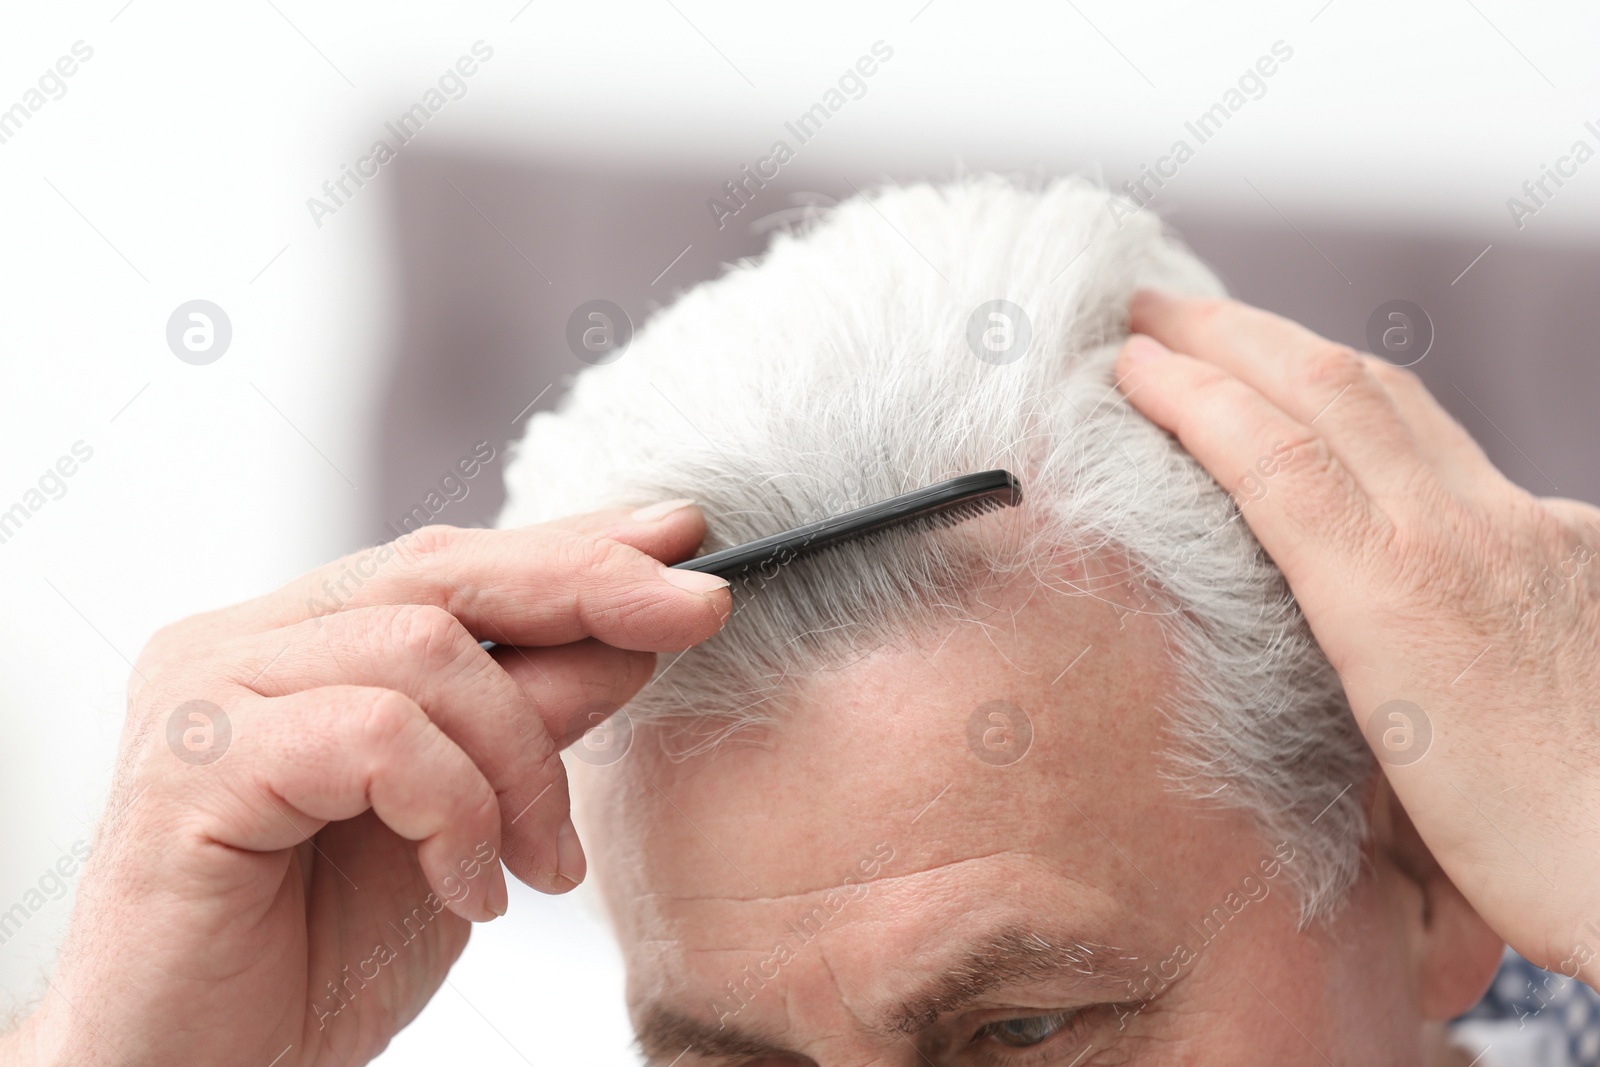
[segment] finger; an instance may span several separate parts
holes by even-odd
[[[1391,397],[1356,351],[1329,341],[1291,321],[1235,301],[1191,299],[1147,290],[1137,293],[1130,306],[1131,328],[1150,335],[1171,349],[1214,364],[1251,387],[1290,417],[1317,430],[1369,494],[1401,498],[1412,492],[1425,464],[1412,432]]]
[[[491,652],[496,662],[541,705],[541,717],[558,748],[565,749],[596,723],[597,712],[601,720],[622,707],[653,677],[656,655],[619,649],[593,639],[544,648],[498,647]]]
[[[558,655],[524,660],[535,686],[526,687],[489,655],[454,617],[438,608],[389,605],[348,611],[230,643],[221,650],[238,668],[234,680],[269,698],[327,686],[354,685],[396,690],[420,705],[432,720],[481,769],[498,798],[505,835],[503,859],[522,881],[548,892],[565,892],[581,880],[581,860],[569,854],[564,865],[559,851],[563,824],[568,816],[568,791],[557,739],[569,731],[571,722],[598,706],[615,711],[649,678],[648,654],[621,652]]]
[[[234,707],[234,738],[225,758],[205,768],[234,802],[204,804],[202,831],[213,841],[231,848],[270,853],[306,842],[327,823],[351,818],[369,809],[395,833],[418,844],[418,861],[430,885],[458,916],[484,922],[506,911],[506,884],[497,857],[501,841],[499,809],[492,787],[470,758],[441,731],[414,701],[392,690],[339,685]],[[476,877],[462,884],[462,865],[479,860]]]
[[[1233,495],[1251,529],[1299,594],[1347,572],[1374,529],[1387,522],[1319,434],[1283,412],[1253,388],[1212,364],[1171,351],[1148,337],[1134,336],[1122,347],[1117,366],[1118,382],[1129,402],[1160,427],[1169,431]]]
[[[722,579],[665,567],[661,561],[687,559],[704,536],[704,520],[696,507],[682,506],[665,513],[611,511],[511,530],[479,530],[430,525],[402,538],[319,568],[265,597],[187,620],[158,634],[146,655],[158,657],[201,639],[276,629],[350,608],[406,603],[440,607],[458,617],[476,637],[506,644],[544,646],[593,637],[619,647],[642,651],[678,651],[714,635],[731,611],[731,598]]]
[[[1496,492],[1509,484],[1463,427],[1443,408],[1413,371],[1393,365],[1379,357],[1364,355],[1363,359],[1369,371],[1385,389],[1409,426],[1418,447],[1442,483],[1464,498],[1481,498]]]

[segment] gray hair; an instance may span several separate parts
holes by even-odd
[[[1305,923],[1331,913],[1358,876],[1366,827],[1359,795],[1374,766],[1331,667],[1315,643],[1281,575],[1246,527],[1233,501],[1173,439],[1125,404],[1110,375],[1117,344],[1127,335],[1126,302],[1138,286],[1221,296],[1221,283],[1148,212],[1136,212],[1091,182],[1066,178],[1038,188],[986,176],[944,185],[892,187],[842,203],[799,233],[779,233],[763,258],[734,265],[654,317],[619,361],[582,372],[558,412],[536,415],[506,472],[509,496],[501,525],[536,522],[583,510],[691,496],[707,514],[709,552],[962,474],[1004,466],[1024,484],[1020,537],[980,539],[958,529],[914,536],[891,534],[790,564],[778,581],[736,592],[736,615],[720,635],[686,653],[627,707],[636,719],[672,722],[690,752],[754,723],[773,721],[807,676],[965,611],[983,577],[1048,577],[1062,553],[1122,561],[1100,585],[1078,580],[1068,592],[1093,595],[1132,582],[1173,648],[1181,683],[1167,706],[1171,787],[1252,814],[1269,839],[1291,841],[1304,859],[1290,865]],[[1024,356],[1010,363],[979,358],[968,334],[975,308],[1002,297],[1023,308],[1033,336]]]

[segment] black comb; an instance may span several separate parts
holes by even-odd
[[[917,524],[929,529],[948,527],[1003,507],[1019,505],[1022,499],[1021,482],[1007,470],[997,469],[951,479],[788,531],[718,551],[673,565],[675,569],[702,571],[734,581],[752,569],[778,567],[833,546],[907,524]],[[478,643],[488,651],[498,647],[494,641],[483,640]]]
[[[1007,470],[998,469],[958,477],[774,535],[718,551],[673,565],[675,569],[701,571],[732,580],[748,570],[772,568],[839,544],[907,524],[919,524],[931,529],[951,526],[1000,508],[1019,505],[1023,497],[1020,481]]]

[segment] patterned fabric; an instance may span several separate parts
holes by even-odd
[[[1600,994],[1581,982],[1537,968],[1508,948],[1493,982],[1478,1005],[1451,1023],[1451,1034],[1456,1043],[1476,1057],[1473,1067],[1600,1067]]]

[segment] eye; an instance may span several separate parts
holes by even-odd
[[[1015,1048],[1029,1048],[1043,1043],[1068,1027],[1072,1017],[1067,1013],[1052,1013],[991,1022],[985,1025],[974,1035],[978,1039],[989,1038],[1005,1046]]]

